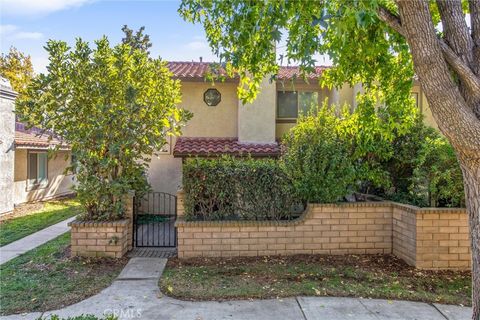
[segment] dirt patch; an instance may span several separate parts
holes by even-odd
[[[33,203],[27,203],[19,205],[15,207],[13,212],[7,215],[1,216],[0,219],[0,223],[16,218],[23,216],[26,216],[39,211],[43,209],[45,205],[45,202],[37,202]]]
[[[170,259],[160,283],[160,287],[167,294],[184,300],[220,300],[262,298],[275,298],[293,296],[340,296],[407,300],[467,305],[471,304],[471,273],[467,271],[453,271],[449,270],[435,271],[418,270],[392,255],[297,255],[293,256],[213,258]]]
[[[5,215],[0,216],[0,224],[5,221],[24,216],[27,216],[38,212],[44,209],[47,203],[53,204],[64,201],[69,199],[73,199],[76,195],[67,195],[59,197],[52,200],[44,201],[40,201],[25,203],[15,206],[13,212]]]
[[[391,273],[395,273],[399,276],[436,276],[461,275],[470,276],[470,271],[434,270],[420,270],[408,265],[402,260],[393,255],[387,255],[380,254],[376,255],[304,255],[282,256],[254,257],[213,258],[198,258],[182,259],[174,258],[168,260],[167,266],[172,268],[185,267],[198,267],[219,266],[228,268],[246,266],[254,264],[268,264],[284,266],[300,264],[339,268],[351,267],[357,269],[368,269],[372,272]]]

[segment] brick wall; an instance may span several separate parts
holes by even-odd
[[[128,250],[129,243],[128,238],[128,232],[131,221],[126,219],[113,222],[88,222],[74,221],[69,224],[71,228],[71,255],[74,256],[101,257],[110,257],[119,258],[123,256]]]
[[[403,205],[392,204],[393,215],[392,224],[393,237],[392,238],[392,253],[409,264],[415,266],[416,260],[416,242],[417,238],[416,229],[416,220],[415,207]]]
[[[471,267],[470,245],[468,234],[468,215],[464,209],[426,209],[389,202],[367,202],[336,204],[309,204],[303,215],[295,221],[184,221],[183,193],[178,193],[178,217],[176,225],[178,232],[178,254],[179,258],[200,257],[258,256],[269,255],[314,254],[359,254],[392,253],[413,266],[426,269],[467,269]]]
[[[291,254],[361,254],[390,253],[392,249],[392,210],[390,204],[382,202],[367,202],[362,203],[330,205],[310,204],[302,217],[294,221],[281,222],[267,221],[262,222],[246,221],[193,221],[187,222],[182,219],[181,213],[176,225],[178,229],[178,254],[180,258],[203,256],[211,257],[280,255]]]
[[[471,267],[471,258],[469,234],[468,217],[464,210],[454,209],[428,209],[426,210],[418,210],[416,213],[417,226],[416,227],[417,238],[416,255],[416,266],[419,268],[432,269],[467,269]]]

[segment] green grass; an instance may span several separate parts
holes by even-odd
[[[66,233],[35,249],[0,266],[0,315],[7,314],[50,310],[63,307],[82,300],[97,293],[102,289],[110,285],[125,265],[128,259],[88,258],[69,258],[70,233]]]
[[[66,199],[64,200],[47,202],[43,209],[28,215],[0,222],[0,247],[22,238],[36,232],[49,226],[65,220],[78,214],[80,210],[80,207],[78,202],[72,199]]]
[[[408,266],[396,257],[385,255],[361,256],[352,255],[348,256],[301,256],[258,258],[206,259],[202,258],[183,261],[170,260],[160,281],[161,290],[167,294],[178,298],[190,300],[217,300],[284,297],[293,296],[342,296],[387,299],[396,299],[464,305],[471,305],[471,276],[469,272],[438,271],[420,271]]]

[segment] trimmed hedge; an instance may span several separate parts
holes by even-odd
[[[264,160],[246,159],[237,159],[230,157],[222,157],[215,159],[203,159],[197,158],[187,160],[183,167],[183,186],[185,194],[185,216],[187,220],[287,220],[293,218],[300,207],[291,182],[277,161],[269,159]]]

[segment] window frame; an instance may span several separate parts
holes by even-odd
[[[300,106],[300,95],[303,93],[307,93],[316,94],[317,96],[317,103],[318,105],[321,99],[321,93],[320,91],[310,90],[277,90],[276,97],[276,122],[279,123],[294,123],[296,122],[301,111]],[[297,111],[297,117],[293,118],[285,117],[279,117],[279,94],[282,93],[288,93],[288,92],[292,93],[296,93]]]
[[[43,189],[47,187],[49,183],[48,174],[49,174],[48,165],[49,160],[48,157],[48,151],[40,150],[27,150],[27,169],[26,190],[29,191],[37,189]],[[39,164],[38,158],[38,154],[45,154],[46,156],[45,167],[45,179],[43,182],[39,182],[38,180]],[[30,154],[37,154],[37,175],[35,179],[36,183],[31,183],[30,162]]]

